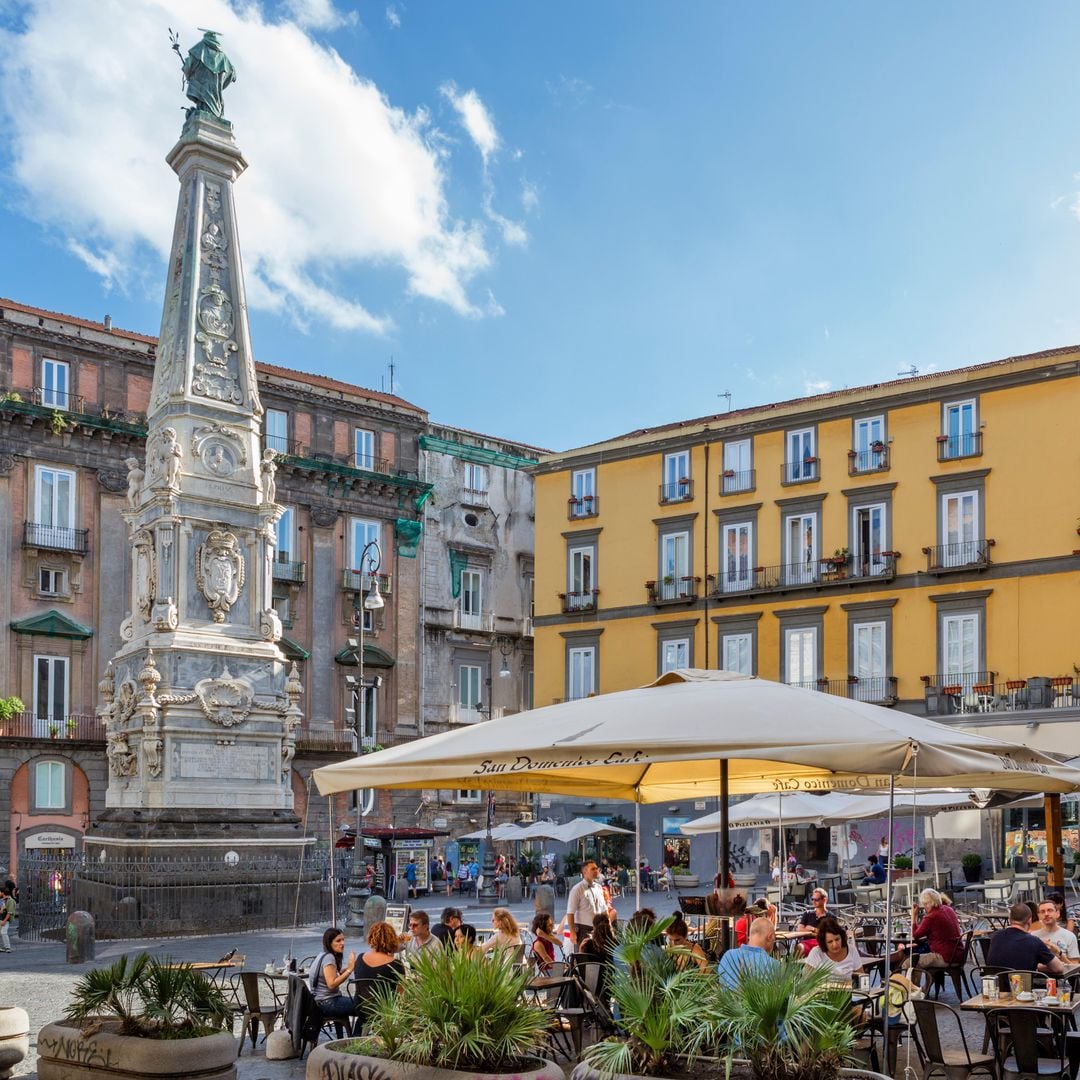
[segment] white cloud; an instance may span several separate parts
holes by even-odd
[[[354,25],[359,21],[356,11],[343,14],[337,10],[331,0],[284,0],[284,8],[295,23],[304,29],[328,31],[336,30],[346,25]]]
[[[179,185],[162,159],[180,131],[184,102],[174,58],[169,57],[166,27],[177,27],[185,49],[198,40],[197,26],[217,28],[238,72],[238,82],[226,92],[226,110],[251,169],[235,185],[250,303],[289,315],[299,323],[316,321],[347,330],[385,331],[392,321],[332,285],[334,278],[359,267],[400,268],[410,294],[443,303],[462,315],[477,316],[496,309],[490,300],[469,298],[470,286],[492,264],[482,223],[455,216],[446,200],[449,154],[424,109],[411,114],[393,106],[373,83],[358,76],[334,50],[314,42],[295,22],[271,20],[255,3],[233,9],[226,0],[105,0],[89,5],[67,0],[32,0],[18,32],[0,32],[0,115],[5,121],[10,161],[8,196],[26,215],[60,236],[71,252],[111,285],[122,287],[146,276],[164,278],[157,258],[167,254]],[[476,128],[491,153],[498,142],[483,103],[468,115],[489,120],[489,135]],[[515,232],[500,225],[501,235],[516,243]],[[105,14],[111,33],[99,33]]]
[[[459,92],[454,82],[449,82],[440,87],[440,92],[453,107],[458,114],[461,123],[481,154],[485,167],[495,155],[500,145],[500,139],[489,111],[475,90]]]
[[[521,193],[521,201],[523,209],[527,212],[533,212],[538,208],[539,202],[539,191],[537,186],[533,183],[523,179]]]
[[[807,378],[804,382],[804,388],[805,394],[810,395],[820,394],[830,391],[833,387],[832,382],[824,379],[816,380]]]
[[[391,4],[386,7],[385,12],[386,21],[390,27],[396,29],[401,27],[401,17],[396,7]]]

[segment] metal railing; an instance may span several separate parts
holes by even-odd
[[[897,699],[897,678],[893,676],[870,676],[862,677],[850,676],[845,679],[830,679],[824,677],[812,680],[789,681],[787,685],[869,703],[882,704],[893,704]]]
[[[562,593],[558,594],[562,607],[563,613],[577,613],[587,611],[595,611],[597,607],[599,589],[592,589],[583,591]]]
[[[927,710],[931,714],[944,715],[1080,708],[1080,682],[1075,675],[1054,677],[1040,676],[995,681],[993,671],[961,674],[939,674],[923,677]]]
[[[657,604],[683,602],[697,599],[699,593],[700,577],[692,576],[671,577],[658,581],[649,581],[645,582],[649,603]]]
[[[454,610],[453,623],[453,629],[489,633],[494,632],[494,613],[482,612],[464,612],[457,606]]]
[[[84,413],[84,396],[70,392],[37,386],[33,388],[33,403],[40,406],[59,409],[63,411],[74,413]]]
[[[676,503],[693,500],[693,480],[688,478],[681,478],[676,481],[662,483],[659,487],[659,503],[664,504]]]
[[[938,435],[937,440],[937,461],[944,461],[973,456],[978,456],[982,454],[982,432],[972,432],[955,435]]]
[[[97,716],[90,714],[65,714],[61,716],[47,717],[37,716],[32,710],[15,714],[6,721],[0,721],[0,739],[105,742],[105,733],[103,723]]]
[[[60,527],[25,521],[23,546],[53,550],[67,551],[82,555],[86,555],[88,548],[89,530]]]
[[[367,593],[371,587],[371,574],[361,571],[347,569],[343,571],[342,582],[342,591]],[[380,592],[385,595],[391,595],[393,583],[392,574],[378,573],[378,579]]]
[[[350,460],[351,467],[364,471],[388,474],[392,472],[392,464],[388,459],[378,458],[370,454],[352,454]]]
[[[306,449],[302,442],[295,440],[290,440],[283,436],[263,435],[263,447],[274,451],[278,454],[290,456],[303,456]]]
[[[532,617],[526,617],[523,621],[522,636],[530,638],[534,637],[534,621]]]
[[[781,465],[781,484],[788,485],[816,481],[820,479],[820,460],[816,457],[801,460],[786,462]]]
[[[592,517],[598,514],[599,501],[598,496],[589,495],[578,497],[571,497],[568,501],[568,519],[574,519]]]
[[[883,443],[876,449],[872,447],[866,450],[859,450],[853,449],[848,452],[848,467],[849,475],[855,475],[888,470],[890,466],[888,447]]]
[[[985,568],[991,564],[990,549],[996,542],[992,539],[986,539],[942,544],[923,548],[923,552],[927,557],[927,570],[935,572],[975,568]]]
[[[751,469],[742,471],[726,470],[721,474],[720,494],[725,495],[753,491],[756,485],[756,470]]]
[[[272,576],[274,580],[301,584],[305,583],[306,567],[306,562],[299,562],[283,560],[275,560],[272,565]]]
[[[774,566],[741,567],[709,577],[711,596],[722,596],[731,594],[782,591],[788,589],[832,586],[872,580],[889,581],[895,578],[898,552],[884,552],[864,557],[847,555]]]
[[[501,706],[489,708],[481,703],[474,705],[466,705],[459,703],[450,703],[450,724],[469,724],[481,722],[490,719],[499,719],[505,715],[505,708]]]

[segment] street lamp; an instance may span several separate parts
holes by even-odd
[[[495,803],[494,791],[488,791],[487,796],[487,806],[485,847],[482,870],[483,884],[477,895],[477,901],[479,906],[493,906],[497,905],[496,874],[496,865],[492,834]],[[499,674],[499,678],[509,678],[511,674],[508,665],[508,658],[515,649],[515,643],[512,638],[500,635],[492,641],[489,667],[487,712],[489,720],[493,715],[493,681],[490,676],[494,665],[494,651],[497,646],[502,658],[502,665]]]
[[[377,541],[371,540],[363,547],[359,560],[362,589],[364,571],[369,575],[370,584],[359,612],[358,638],[348,638],[348,645],[356,659],[359,671],[358,679],[346,682],[352,689],[356,735],[357,753],[363,752],[366,723],[366,695],[364,681],[364,630],[365,612],[381,610],[386,605],[379,591],[378,572],[381,565],[381,550]],[[349,914],[346,924],[349,928],[360,929],[364,928],[364,905],[371,892],[367,882],[363,835],[364,791],[358,788],[356,835],[348,892]]]

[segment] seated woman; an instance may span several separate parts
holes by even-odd
[[[828,967],[833,975],[851,982],[853,975],[864,973],[863,960],[854,945],[849,946],[847,932],[841,924],[831,917],[827,917],[820,920],[817,925],[817,944],[811,951],[805,961],[809,967]]]
[[[534,937],[532,945],[532,959],[540,975],[546,975],[551,972],[555,959],[555,950],[558,945],[561,949],[561,944],[555,935],[552,915],[546,912],[536,914],[530,927]]]
[[[519,926],[509,910],[498,906],[492,913],[492,921],[495,932],[482,947],[482,952],[487,953],[496,949],[520,949],[523,945]]]
[[[613,963],[613,952],[616,942],[608,916],[602,912],[595,916],[591,934],[580,947],[580,952],[590,961],[595,960],[600,962],[600,968],[595,985],[597,995],[603,999],[605,992],[606,973]]]
[[[350,978],[357,962],[354,951],[350,951],[347,960],[343,961],[345,938],[344,931],[332,926],[325,931],[322,940],[322,951],[311,968],[309,979],[309,988],[324,1017],[346,1018],[352,1016],[355,1011],[354,999],[340,989]],[[350,1024],[346,1019],[345,1026],[350,1028]]]
[[[475,927],[470,924],[461,923],[454,930],[454,944],[456,949],[472,952],[476,947],[476,932]]]
[[[383,921],[374,923],[367,932],[366,939],[369,949],[357,959],[355,966],[356,992],[356,1013],[362,1025],[365,1012],[365,1007],[376,989],[383,986],[395,986],[404,973],[404,965],[398,954],[402,944],[390,923]]]
[[[666,931],[666,935],[668,939],[668,949],[675,953],[676,965],[680,970],[684,969],[692,960],[696,962],[699,968],[703,971],[708,969],[708,960],[700,946],[689,939],[689,928],[681,912],[677,912]]]

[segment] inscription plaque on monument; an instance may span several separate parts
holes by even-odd
[[[191,741],[181,741],[178,745],[178,753],[174,761],[174,779],[228,779],[265,781],[278,779],[278,772],[275,768],[271,747],[264,745],[229,745],[225,746]]]

